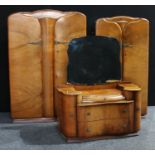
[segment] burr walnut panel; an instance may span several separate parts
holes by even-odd
[[[141,18],[135,18],[124,16],[115,16],[117,17],[107,18],[101,18],[97,20],[96,25],[96,35],[101,36],[105,36],[114,37],[119,40],[122,45],[121,55],[122,63],[122,79],[128,81],[130,81],[137,84],[138,85],[142,88],[142,106],[141,110],[143,116],[147,113],[148,95],[148,74],[149,54],[149,22],[147,19]]]
[[[55,10],[40,10],[42,11],[28,12],[23,12],[17,13],[10,15],[8,19],[9,35],[9,66],[10,70],[11,110],[11,114],[14,119],[41,118],[41,117],[50,118],[54,118],[56,114],[55,105],[56,101],[54,97],[55,91],[55,85],[62,83],[66,83],[65,79],[65,75],[66,71],[64,67],[66,62],[62,63],[66,60],[65,54],[67,46],[62,42],[69,42],[72,38],[81,36],[85,35],[86,29],[86,20],[85,15],[78,12],[63,12]],[[64,75],[55,77],[55,70],[57,76],[57,72]],[[60,50],[60,55],[56,54]],[[61,41],[61,44],[57,43]],[[59,58],[63,61],[61,62]]]
[[[42,89],[41,66],[42,52],[40,40],[41,40],[40,35],[41,37],[40,25],[37,19],[24,16],[20,14],[17,14],[13,16],[10,16],[9,21],[9,39],[10,37],[9,46],[9,51],[10,73],[11,96],[11,107],[12,117],[15,118],[26,118],[41,117],[42,115]],[[35,30],[32,30],[32,27],[35,27]]]

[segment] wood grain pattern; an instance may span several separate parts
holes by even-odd
[[[131,46],[125,46],[123,50],[124,56],[124,72],[123,74],[124,80],[127,80],[137,84],[138,85],[142,88],[142,92],[141,90],[142,96],[142,115],[144,115],[147,113],[148,97],[148,75],[149,55],[148,50],[149,44],[149,23],[147,20],[143,19],[133,22],[127,25],[127,26],[123,33],[124,35],[124,44],[127,44]]]
[[[125,91],[139,91],[142,89],[140,87],[132,83],[122,83],[118,84],[118,87]]]
[[[57,89],[61,84],[66,84],[67,82],[67,70],[68,56],[67,52],[68,46],[69,41],[70,41],[74,38],[76,38],[81,37],[86,35],[86,17],[84,14],[76,12],[70,12],[69,14],[61,18],[56,22],[55,31],[55,65],[54,63],[55,69],[55,75],[54,73],[55,79],[55,110],[56,112],[57,105],[59,102],[58,94]]]
[[[142,88],[142,115],[144,115],[147,113],[148,97],[148,68],[149,60],[148,62],[149,56],[149,22],[147,19],[141,18],[134,18],[126,16],[115,16],[117,17],[105,18],[101,18],[97,20],[96,25],[96,35],[99,35],[113,37],[119,40],[122,45],[122,74],[122,78],[123,80],[130,81],[138,85]]]
[[[70,41],[72,38],[82,36],[85,32],[86,27],[85,20],[85,16],[78,12],[63,12],[55,10],[39,10],[41,11],[29,12],[23,12],[17,13],[10,15],[8,19],[9,35],[9,52],[10,74],[11,108],[11,112],[12,118],[16,119],[39,118],[43,117],[47,118],[51,118],[55,117],[56,113],[55,109],[55,102],[54,97],[55,91],[54,87],[57,82],[59,78],[55,80],[55,65],[54,61],[58,60],[57,65],[63,68],[63,61],[67,58],[63,55],[59,57],[55,54],[59,48],[57,48],[57,41]],[[65,53],[67,49],[67,45],[64,49],[60,47],[60,53]],[[66,71],[65,71],[61,77],[65,77]],[[62,68],[57,68],[60,69],[60,73]]]
[[[42,115],[42,80],[41,69],[42,49],[40,41],[41,40],[40,35],[41,37],[40,25],[37,19],[19,14],[15,14],[14,16],[10,16],[9,19],[9,58],[10,80],[11,102],[11,114],[13,118],[28,118],[41,117]],[[35,27],[34,31],[31,27]]]
[[[43,95],[44,103],[42,109],[43,107],[43,116],[45,117],[49,117],[54,116],[54,101],[53,97],[54,91],[53,86],[54,88],[54,76],[53,78],[54,72],[54,36],[55,28],[54,30],[56,20],[55,19],[47,18],[43,18],[39,19],[41,27],[42,37],[42,72],[43,90]]]
[[[118,107],[116,102],[116,104],[112,103],[113,104],[108,104],[103,106],[103,104],[98,106],[95,106],[95,103],[94,106],[82,107],[77,106],[79,107],[77,107],[78,113],[77,111],[78,115],[78,121],[80,122],[87,121],[85,122],[90,121],[94,121],[106,119],[122,119],[126,118],[126,120],[129,116],[129,105],[134,103],[124,104],[118,104]]]
[[[124,135],[137,132],[140,129],[141,115],[140,109],[141,101],[140,91],[139,87],[133,84],[125,83],[117,82],[119,83],[110,83],[110,88],[112,84],[114,89],[109,89],[105,88],[95,89],[98,85],[92,86],[91,85],[92,91],[88,86],[83,89],[83,85],[79,86],[77,91],[76,86],[64,85],[64,87],[58,88],[58,93],[61,97],[59,101],[58,108],[59,112],[58,113],[59,118],[58,122],[61,129],[62,134],[68,139],[73,140],[78,139],[85,140],[91,138],[113,136],[117,136]],[[119,99],[114,101],[109,102],[102,100],[105,96],[109,96],[110,92],[116,95],[124,95],[124,91],[126,91],[127,96],[123,96],[122,100]],[[89,98],[90,103],[84,102],[82,97],[87,95],[87,99]],[[97,103],[92,96],[94,94],[97,98]],[[98,95],[103,95],[103,98],[99,97],[99,102],[98,99]],[[72,134],[72,131],[76,131],[76,134]],[[128,88],[130,84],[130,89],[128,90],[124,87]],[[124,89],[123,91],[122,86]],[[121,87],[118,86],[121,85]],[[131,89],[132,86],[132,91]]]
[[[60,130],[65,136],[70,137],[76,137],[77,135],[77,131],[76,126],[77,128],[77,121],[76,123],[77,118],[76,109],[76,97],[74,96],[68,96],[66,95],[61,98],[61,101],[59,106],[58,104],[58,109],[61,110],[57,113],[59,113],[58,117],[59,115],[58,119],[60,123]]]
[[[96,22],[96,35],[99,36],[103,36],[116,38],[120,43],[122,46],[122,31],[118,23],[102,18],[103,19],[98,19]],[[120,53],[120,60],[121,64],[123,63],[122,56],[122,48],[119,50],[121,50]],[[123,69],[124,68],[120,69],[123,70]]]
[[[135,117],[134,115],[135,119],[134,120],[135,132],[139,131],[141,127],[141,109],[142,95],[141,97],[142,93],[141,92],[137,92],[134,94],[135,102],[136,102],[134,106],[136,107],[134,107],[134,111]]]
[[[79,137],[82,138],[86,138],[95,137],[95,136],[97,137],[103,135],[101,136],[116,135],[114,136],[118,135],[127,134],[129,131],[129,127],[128,129],[129,123],[128,119],[114,119],[112,120],[101,120],[90,122],[79,122]]]

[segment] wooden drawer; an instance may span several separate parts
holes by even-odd
[[[98,120],[108,119],[127,119],[133,115],[133,103],[126,103],[122,104],[112,104],[104,105],[84,106],[78,106],[77,109],[77,116],[78,122],[96,121]]]
[[[97,137],[100,136],[109,136],[107,135],[111,136],[124,134],[129,133],[130,133],[131,129],[130,131],[131,125],[128,119],[114,119],[112,120],[103,120],[88,122],[79,122],[78,125],[78,136],[81,138]]]

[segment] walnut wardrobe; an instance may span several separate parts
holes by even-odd
[[[56,113],[55,94],[56,96],[55,90],[56,86],[64,82],[64,75],[67,72],[64,69],[66,62],[67,57],[64,51],[67,47],[67,43],[74,38],[77,38],[86,35],[86,16],[79,12],[64,12],[53,10],[40,10],[42,11],[28,12],[21,12],[10,15],[8,19],[9,37],[9,60],[10,82],[11,106],[11,115],[14,120],[19,121],[31,120],[32,119],[45,121],[46,120],[55,118]],[[59,64],[62,64],[61,68]]]
[[[147,19],[143,18],[135,18],[127,16],[115,16],[117,17],[105,18],[101,18],[97,20],[96,25],[96,35],[99,36],[104,36],[113,37],[117,39],[120,42],[121,46],[121,51],[122,73],[122,80],[129,81],[134,83],[138,85],[142,88],[142,106],[141,110],[143,116],[147,113],[148,99],[148,83],[149,61],[149,22]]]

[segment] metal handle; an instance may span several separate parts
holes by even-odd
[[[128,111],[128,109],[123,109],[122,111],[123,113],[127,113]]]
[[[86,115],[89,116],[92,114],[89,112],[88,111]]]
[[[128,126],[128,124],[123,124],[122,126],[123,128],[127,128]]]
[[[90,132],[90,129],[88,128],[87,127],[86,132]]]

